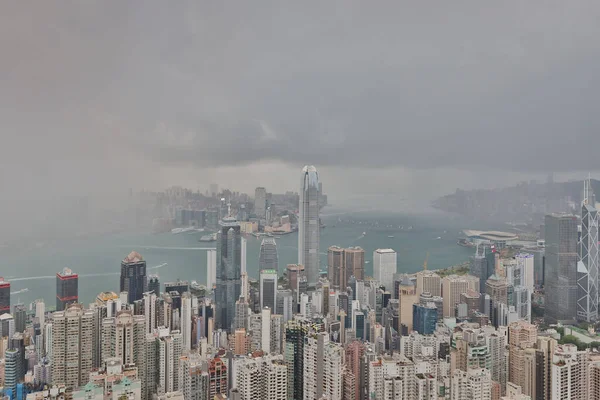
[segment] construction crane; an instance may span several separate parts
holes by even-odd
[[[428,262],[429,252],[427,252],[425,260],[423,264],[423,270],[427,270]]]

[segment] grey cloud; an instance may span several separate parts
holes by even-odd
[[[307,162],[330,167],[480,168],[485,167],[527,172],[595,169],[600,139],[600,120],[596,111],[600,89],[600,4],[585,0],[566,3],[557,1],[546,4],[512,1],[491,4],[478,1],[440,2],[434,5],[420,2],[265,2],[143,2],[68,1],[3,3],[0,7],[2,110],[6,141],[26,147],[35,142],[30,163],[39,168],[59,158],[94,174],[93,159],[113,165],[117,159],[123,169],[139,164],[149,171],[165,166],[206,168],[245,165],[268,161],[300,165]],[[23,150],[6,152],[6,159],[19,164]],[[117,169],[110,178],[132,181],[127,177]],[[76,174],[66,174],[74,182],[85,180]]]

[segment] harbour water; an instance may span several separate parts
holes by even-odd
[[[86,304],[93,301],[100,291],[119,291],[120,261],[132,250],[138,251],[147,262],[149,274],[159,274],[161,283],[178,279],[196,281],[202,284],[206,283],[206,249],[214,248],[215,242],[201,242],[197,240],[207,232],[186,232],[178,234],[169,233],[157,234],[147,233],[115,234],[50,243],[33,243],[18,250],[7,248],[0,249],[0,276],[11,282],[12,304],[27,303],[42,297],[48,305],[55,305],[55,274],[67,266],[80,275],[79,290],[80,301]],[[339,213],[331,212],[322,216],[325,227],[321,234],[321,269],[326,269],[328,247],[335,244],[343,247],[360,246],[366,251],[365,273],[372,275],[372,252],[378,248],[392,248],[398,252],[398,272],[415,272],[421,269],[428,252],[428,269],[439,269],[465,262],[472,254],[474,250],[456,245],[462,229],[493,229],[498,227],[477,225],[458,217],[440,213],[413,215],[370,212],[352,213]],[[280,272],[289,264],[297,262],[297,234],[293,233],[277,238]],[[260,238],[247,236],[247,268],[250,278],[257,278]]]

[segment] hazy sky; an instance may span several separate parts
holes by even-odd
[[[341,203],[350,196],[375,192],[427,199],[457,188],[502,186],[533,177],[543,177],[550,171],[570,177],[600,169],[600,4],[597,0],[583,1],[343,1],[0,1],[0,179],[3,197],[52,196],[79,193],[111,193],[128,187],[161,189],[172,184],[204,189],[212,182],[249,192],[259,184],[273,191],[298,190],[300,169],[305,162],[316,165],[333,202]]]

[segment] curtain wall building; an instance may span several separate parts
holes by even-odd
[[[306,273],[308,284],[313,286],[318,282],[320,268],[319,265],[319,248],[320,232],[319,209],[319,179],[317,171],[314,166],[305,166],[302,171],[300,192],[299,197],[298,241],[298,264],[304,265]]]

